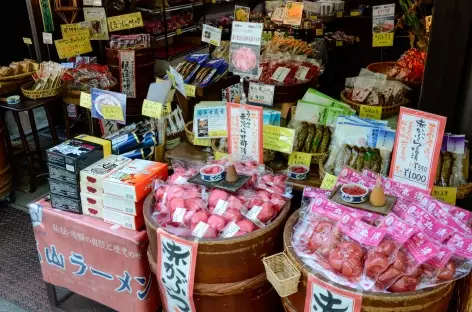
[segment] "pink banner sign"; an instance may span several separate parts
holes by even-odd
[[[146,231],[134,231],[108,224],[92,217],[62,211],[52,208],[49,201],[42,199],[29,205],[38,254],[44,281],[54,285],[64,287],[78,294],[96,301],[118,311],[156,311],[160,304],[155,277],[151,273],[146,253],[148,242]]]
[[[166,311],[179,312],[194,312],[196,311],[193,299],[193,293],[195,269],[198,247],[196,242],[186,240],[166,232],[159,228],[157,231],[157,246],[158,250],[157,259],[157,279],[159,283],[161,295]]]

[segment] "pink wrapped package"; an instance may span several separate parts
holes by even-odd
[[[440,201],[430,196],[425,196],[421,201],[420,205],[429,211],[433,211],[436,205],[450,214],[456,219],[460,221],[466,225],[470,225],[472,218],[472,212],[466,210],[459,207],[453,206]]]
[[[287,193],[286,182],[288,178],[287,176],[280,174],[275,174],[266,173],[260,177],[255,185],[256,189],[265,190],[271,193],[278,194],[285,197],[291,197],[291,195]]]

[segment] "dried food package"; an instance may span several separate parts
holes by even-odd
[[[316,128],[315,135],[312,144],[311,149],[311,153],[318,153],[321,142],[323,137],[324,131],[324,126],[320,125],[319,124]]]
[[[444,152],[446,153],[443,153],[443,162],[439,184],[441,186],[448,186],[450,177],[451,175],[453,163],[452,153],[448,152]]]
[[[308,153],[310,152],[311,148],[312,142],[315,136],[315,131],[316,127],[315,124],[308,124],[307,122],[308,128],[308,133],[306,138],[304,142],[303,148],[303,152]]]
[[[451,173],[449,181],[449,186],[454,187],[455,187],[467,184],[467,182],[464,176],[463,171],[463,154],[452,153],[452,156],[453,160]]]

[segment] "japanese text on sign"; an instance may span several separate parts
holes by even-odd
[[[373,8],[373,17],[387,17],[394,16],[395,10],[395,4],[389,4],[385,5],[375,6]]]
[[[83,35],[87,33],[90,37],[90,34],[88,28],[84,27],[79,23],[74,23],[76,24],[64,24],[60,25],[63,39],[65,39],[78,35]]]
[[[202,35],[201,41],[204,42],[209,43],[216,46],[219,46],[221,42],[222,30],[222,29],[205,24],[203,24]]]
[[[412,185],[427,190],[431,190],[434,181],[445,125],[446,119],[445,117],[401,107],[394,147],[390,172],[390,177],[397,181]]]
[[[92,99],[91,94],[83,92],[81,92],[80,97],[80,106],[89,109],[91,109],[92,105]]]
[[[394,33],[392,32],[388,33],[373,33],[373,47],[378,47],[393,46],[394,37]]]
[[[248,101],[251,103],[256,104],[261,104],[269,106],[273,106],[273,101],[275,85],[269,85],[250,82],[249,83]]]
[[[77,36],[73,36],[66,39],[55,40],[55,44],[59,58],[63,59],[76,56],[82,54],[87,53],[92,51],[92,48],[90,42],[89,36],[81,35]]]
[[[292,153],[295,136],[295,130],[293,129],[286,128],[269,125],[263,125],[263,145],[264,149],[268,149],[290,154]]]
[[[23,42],[28,45],[32,45],[33,44],[31,38],[23,37]]]
[[[165,306],[167,311],[196,312],[193,300],[193,292],[195,267],[198,245],[196,243],[182,239],[158,229],[157,235],[158,245],[158,256],[157,277]]]
[[[134,28],[139,27],[143,27],[143,21],[142,17],[141,12],[136,12],[134,13],[128,14],[111,17],[107,18],[108,28],[109,32],[117,31],[121,30]]]
[[[43,43],[46,44],[53,44],[53,40],[52,33],[49,33],[43,32]]]
[[[328,173],[326,173],[321,184],[320,188],[326,190],[332,190],[337,182],[337,177]]]
[[[382,115],[382,107],[380,106],[365,105],[361,105],[360,107],[359,116],[365,118],[375,119],[380,120]]]
[[[453,187],[444,187],[434,186],[432,190],[432,196],[444,202],[454,205],[456,204],[457,192],[457,188]]]
[[[309,167],[310,167],[311,162],[312,154],[308,153],[298,152],[292,152],[289,156],[288,164],[291,165],[303,165]]]
[[[154,118],[159,118],[162,116],[163,106],[161,103],[154,102],[146,99],[143,103],[142,111],[142,115]]]
[[[122,109],[120,106],[104,105],[102,107],[103,118],[107,120],[113,120],[124,121],[124,118]]]
[[[395,10],[395,4],[389,4],[387,5],[373,6],[372,24],[373,42],[372,47],[378,47],[393,46],[394,34],[394,24],[395,20],[394,16]]]
[[[125,94],[131,98],[135,98],[136,94],[135,67],[135,50],[123,50],[119,52],[119,65],[121,85],[121,92]]]
[[[231,42],[239,43],[241,44],[260,45],[262,36],[263,24],[261,23],[237,22],[232,22],[232,33]]]

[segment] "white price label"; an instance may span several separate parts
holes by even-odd
[[[208,224],[204,222],[200,221],[197,225],[192,232],[192,235],[199,238],[202,238],[205,234],[209,227],[209,224]]]
[[[102,1],[100,0],[83,0],[83,5],[86,6],[102,6]]]
[[[172,217],[172,220],[173,222],[182,223],[184,216],[187,210],[184,208],[176,208]]]
[[[53,40],[52,33],[43,32],[43,43],[46,44],[53,44]]]
[[[234,222],[236,221],[231,221],[231,222],[227,224],[227,225],[223,230],[221,234],[221,237],[225,238],[229,238],[234,236],[240,229],[240,227]]]
[[[296,73],[295,74],[295,78],[301,80],[305,80],[306,78],[306,76],[309,70],[309,68],[304,66],[299,66],[299,67]]]
[[[259,219],[257,218],[259,214],[263,208],[264,207],[258,206],[253,206],[251,210],[247,213],[247,218],[251,220],[252,221],[259,221]]]
[[[217,46],[220,46],[222,33],[222,29],[205,24],[203,24],[202,35],[201,41],[204,42]]]
[[[229,203],[228,202],[221,199],[220,199],[217,204],[213,212],[215,214],[219,215],[223,215],[226,211],[228,207]]]
[[[260,104],[264,105],[271,106],[273,105],[273,101],[275,86],[273,85],[269,85],[250,82],[249,85],[249,92],[248,99],[250,103]]]
[[[271,78],[279,82],[283,82],[285,78],[286,78],[290,71],[290,68],[284,67],[278,67],[274,73]]]

